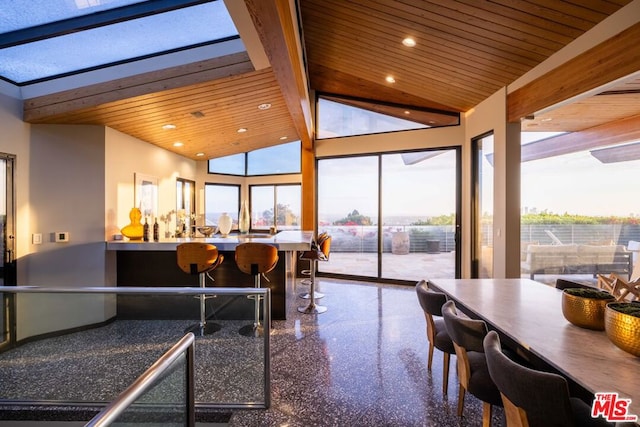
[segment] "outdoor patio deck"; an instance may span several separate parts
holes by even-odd
[[[414,281],[416,282],[422,279],[455,278],[455,252],[441,252],[439,253],[411,253],[403,255],[399,255],[388,253],[383,253],[383,278]],[[377,253],[341,252],[331,252],[330,259],[327,263],[319,262],[319,271],[339,274],[368,276],[375,277],[377,273]],[[558,277],[570,278],[581,282],[595,284],[597,280],[590,274],[573,275],[550,275],[537,274],[534,280],[554,286]],[[523,273],[522,278],[529,278],[529,273]]]

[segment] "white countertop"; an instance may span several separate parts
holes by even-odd
[[[282,251],[297,251],[310,249],[311,242],[313,238],[313,231],[282,231],[274,235],[270,235],[266,233],[251,233],[245,236],[237,234],[231,234],[226,237],[215,235],[211,237],[177,238],[164,238],[157,242],[145,242],[141,240],[131,241],[126,238],[121,241],[110,241],[106,242],[106,249],[112,251],[174,251],[179,244],[187,242],[198,242],[214,244],[220,251],[234,251],[237,245],[247,242],[255,242],[271,244],[275,246]]]

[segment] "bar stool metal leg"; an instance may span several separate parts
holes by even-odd
[[[305,279],[301,280],[301,284],[312,286],[314,278],[311,276],[313,271],[314,265],[317,269],[317,260],[310,260],[310,270],[303,270],[302,272],[304,275],[307,271],[310,277]],[[311,292],[301,292],[298,296],[303,299],[311,299]],[[315,299],[320,299],[326,296],[322,293],[314,290]]]
[[[199,295],[200,305],[200,321],[198,324],[192,325],[185,329],[185,332],[193,332],[197,336],[203,336],[209,334],[213,334],[221,329],[221,325],[211,322],[207,322],[206,317],[206,297],[203,293]],[[205,288],[206,273],[202,272],[204,273],[199,273],[199,284],[200,288]]]
[[[305,314],[319,314],[323,313],[327,311],[327,307],[316,304],[314,295],[315,291],[316,277],[315,278],[316,263],[311,261],[311,276],[310,293],[309,302],[307,306],[298,307],[298,311]]]
[[[240,328],[239,333],[244,336],[257,337],[262,337],[264,333],[263,326],[260,321],[260,296],[256,294],[257,295],[250,296],[250,298],[254,299],[254,323],[252,324],[246,325]],[[256,289],[260,288],[260,273],[255,275],[255,287]]]

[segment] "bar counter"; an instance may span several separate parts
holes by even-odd
[[[226,237],[217,236],[209,237],[177,238],[164,238],[157,242],[131,241],[126,240],[120,241],[111,241],[107,242],[107,250],[120,251],[174,251],[179,244],[187,242],[198,242],[214,244],[220,251],[234,251],[236,246],[242,243],[249,242],[255,242],[271,244],[275,246],[281,251],[297,251],[309,249],[313,236],[313,231],[282,231],[274,235],[266,233],[251,233],[246,235],[232,234]]]
[[[262,286],[271,288],[272,302],[272,320],[282,320],[286,319],[286,298],[288,286],[292,289],[295,269],[296,252],[310,249],[313,233],[311,231],[283,231],[274,235],[253,233],[246,235],[230,235],[226,237],[206,237],[162,239],[158,242],[130,241],[110,241],[106,243],[106,252],[116,252],[116,286],[168,287],[179,286],[198,287],[198,276],[185,274],[176,264],[176,249],[179,244],[189,242],[211,243],[217,247],[224,260],[211,274],[215,281],[207,281],[207,286],[224,287],[254,287],[253,277],[241,272],[237,267],[235,261],[235,249],[240,243],[251,242],[271,244],[278,248],[279,259],[275,268],[267,275],[269,282],[262,280]],[[197,303],[194,298],[193,304],[177,303],[166,298],[149,296],[144,298],[123,296],[118,298],[118,317],[129,319],[158,319],[160,314],[166,319],[196,319],[199,314]],[[234,299],[216,298],[213,303],[217,306],[215,311],[218,318],[237,319],[250,319],[253,314],[252,301],[236,297]]]

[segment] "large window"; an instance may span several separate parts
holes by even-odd
[[[208,172],[212,173],[233,175],[244,176],[246,173],[246,153],[241,153],[208,160]]]
[[[640,240],[640,205],[637,199],[637,181],[634,177],[640,169],[640,160],[637,154],[639,142],[603,147],[593,147],[589,149],[550,157],[541,154],[531,155],[544,152],[535,146],[544,147],[545,141],[531,141],[530,135],[523,134],[523,140],[528,142],[523,148],[521,203],[521,269],[523,276],[552,284],[559,276],[586,283],[595,284],[595,273],[607,275],[614,272],[624,278],[628,277],[629,270],[633,270],[633,252],[629,252]]]
[[[301,186],[298,184],[285,184],[281,185],[255,185],[250,187],[250,203],[252,215],[252,221],[251,228],[258,230],[268,230],[273,226],[280,230],[285,230],[300,229],[301,207]]]
[[[262,149],[252,151],[247,153],[247,176],[301,173],[301,150],[300,141],[293,142],[279,145]]]
[[[341,103],[336,102],[323,98],[319,98],[317,103],[318,109],[318,139],[379,133],[404,130],[427,128],[428,126],[408,120],[393,117],[386,114],[381,114],[362,108],[358,108]]]
[[[227,213],[233,219],[234,228],[237,228],[239,210],[240,208],[240,185],[222,184],[217,184],[205,183],[205,225],[217,225],[218,219],[223,213]]]
[[[256,150],[250,152],[237,154],[209,160],[208,165],[208,172],[211,173],[245,176],[273,175],[284,174],[292,174],[301,172],[301,149],[300,140]]]
[[[332,237],[330,262],[319,263],[319,271],[333,274],[414,281],[431,278],[455,278],[459,267],[456,244],[459,168],[459,151],[454,148],[428,151],[360,156],[344,158],[322,159],[318,161],[318,232],[328,232]]]

